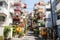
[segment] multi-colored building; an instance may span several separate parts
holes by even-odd
[[[41,14],[39,16],[43,19],[42,17],[44,17],[45,9],[45,5],[43,1],[38,2],[37,4],[35,4],[34,8],[36,11],[37,9],[36,14]]]
[[[44,1],[41,1],[37,3],[34,5],[34,10],[35,12],[34,12],[34,15],[36,16],[37,19],[38,25],[40,25],[39,20],[40,20],[41,22],[43,21],[44,22],[44,19],[45,19],[45,4]],[[37,16],[36,15],[37,15]]]
[[[57,33],[59,34],[57,34],[59,39],[60,35],[60,0],[56,0],[56,8],[57,20]]]

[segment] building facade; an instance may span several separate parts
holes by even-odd
[[[26,4],[21,3],[23,2],[23,0],[0,0],[0,31],[1,33],[0,34],[1,36],[5,36],[3,35],[3,31],[4,31],[4,26],[9,26],[13,24],[18,24],[19,25],[21,21],[21,17],[22,19],[26,18],[26,15],[24,9],[26,9]],[[9,37],[11,37],[12,38],[12,30],[11,30],[11,32],[9,33]],[[25,25],[25,24],[22,24]],[[12,28],[11,29],[12,29]]]
[[[43,19],[45,11],[45,5],[43,1],[39,1],[41,2],[36,3],[34,7],[34,10],[36,10],[35,13],[37,14]]]
[[[58,37],[60,37],[60,0],[56,0],[56,8],[57,20],[57,25],[58,27],[57,26],[58,30]]]
[[[38,26],[45,27],[45,24],[44,24],[44,17],[46,16],[44,15],[45,14],[45,4],[44,4],[44,1],[41,1],[37,3],[34,5],[34,10],[35,12],[34,12],[34,17],[36,18],[37,21],[37,24]],[[43,24],[44,26],[42,26]],[[41,22],[43,22],[41,23]],[[42,24],[42,25],[41,24]]]
[[[47,24],[51,27],[53,26],[55,27],[57,25],[57,14],[56,15],[55,8],[56,8],[56,0],[51,0],[51,2],[49,0],[48,5],[46,5],[46,13],[47,15],[46,15],[46,18],[48,18],[46,22],[47,22]],[[53,7],[51,8],[51,6]],[[52,23],[52,22],[54,22]],[[53,20],[53,21],[52,21]],[[49,24],[48,23],[49,23]]]
[[[8,2],[7,4],[6,0],[0,0],[0,31],[1,29],[0,33],[1,31],[0,35],[4,35],[3,34],[4,29],[3,31],[4,27],[4,26],[8,26],[9,25],[12,23],[12,19],[8,10]]]
[[[50,27],[51,29],[52,25],[52,21],[51,16],[51,10],[50,3],[49,1],[46,5],[46,9],[45,18],[46,18],[45,23],[45,27]]]

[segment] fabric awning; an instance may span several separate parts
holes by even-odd
[[[3,13],[0,13],[0,17],[1,16],[7,17],[7,15]]]

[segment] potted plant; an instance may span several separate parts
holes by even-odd
[[[16,34],[16,30],[17,26],[15,25],[13,25],[13,36],[14,38]]]
[[[40,30],[38,29],[34,29],[34,33],[36,37],[37,36],[38,38]]]
[[[19,35],[18,38],[22,37],[23,35],[24,37],[24,31],[23,33],[22,27],[17,27],[16,30],[17,34]]]
[[[8,40],[8,36],[10,31],[11,31],[9,26],[4,26],[4,40]]]
[[[23,37],[24,36],[24,32],[22,30],[20,33],[19,31],[19,35],[18,38]]]

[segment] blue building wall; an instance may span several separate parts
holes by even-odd
[[[57,15],[55,11],[56,7],[56,0],[53,0],[52,3],[52,12],[53,18],[54,26],[58,25],[57,24]]]
[[[52,4],[52,9],[53,21],[55,27],[57,24],[57,15],[55,11],[56,7],[56,0],[51,0]],[[53,23],[52,25],[52,17],[50,17],[51,15],[51,9],[49,14],[49,12],[50,11],[45,11],[48,12],[48,13],[45,14],[47,19],[45,25],[47,27],[53,28],[52,27]],[[46,9],[47,9],[47,8],[46,7]],[[48,15],[47,16],[47,14],[48,14]]]
[[[52,4],[52,11],[53,15],[54,25],[56,29],[57,36],[60,37],[60,26],[57,26],[56,26],[58,24],[57,23],[57,13],[55,12],[56,4],[57,3],[56,0],[54,0]]]

